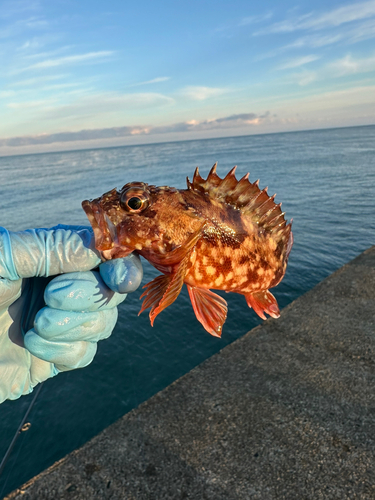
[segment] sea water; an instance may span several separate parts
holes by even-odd
[[[293,219],[294,244],[285,278],[274,292],[281,309],[375,242],[375,126],[361,127],[204,140],[8,157],[0,157],[0,188],[1,224],[11,230],[39,227],[50,227],[56,224],[88,224],[81,206],[81,200],[96,197],[111,189],[133,181],[184,188],[186,176],[192,177],[195,167],[199,165],[202,176],[206,176],[213,163],[218,161],[218,175],[223,176],[236,164],[238,179],[248,172],[252,182],[259,178],[261,188],[268,186],[270,195],[277,193],[276,202],[280,202],[288,220]],[[196,320],[185,289],[174,303],[160,314],[152,329],[146,312],[138,318],[140,290],[130,294],[119,309],[119,320],[112,336],[99,344],[98,353],[93,363],[85,369],[64,373],[46,382],[28,419],[32,424],[30,430],[21,434],[0,480],[0,497],[7,493],[85,442],[104,428],[209,357],[262,322],[247,306],[244,297],[236,294],[226,295],[229,311],[221,339],[210,336]],[[16,401],[8,401],[0,406],[0,461],[3,456],[32,398],[31,394]],[[144,284],[160,273],[144,260]]]

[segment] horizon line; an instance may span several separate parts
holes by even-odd
[[[208,141],[244,137],[271,135],[288,134],[292,133],[315,132],[329,130],[338,130],[350,128],[371,127],[375,126],[375,122],[371,124],[338,126],[336,127],[327,127],[281,131],[234,135],[223,136],[219,137],[205,138],[189,139],[169,140],[153,142],[149,142],[134,144],[129,144],[110,146],[102,146],[86,148],[80,148],[65,150],[61,150],[38,152],[19,153],[2,155],[0,151],[0,159],[4,158],[21,156],[38,155],[64,153],[71,153],[79,151],[89,151],[107,149],[112,149],[134,147],[151,146],[161,144],[173,144],[183,142]]]

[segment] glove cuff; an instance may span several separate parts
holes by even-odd
[[[10,235],[7,229],[0,227],[0,277],[7,278],[12,281],[17,280],[20,278],[16,270],[15,264],[13,259],[12,248],[11,242]]]

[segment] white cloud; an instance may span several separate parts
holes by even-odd
[[[44,118],[53,119],[75,118],[82,119],[88,116],[95,116],[98,120],[98,117],[115,113],[126,113],[132,110],[138,110],[170,105],[174,103],[174,99],[159,93],[129,93],[123,94],[112,92],[107,93],[86,95],[82,95],[75,101],[64,104],[58,104],[44,109]]]
[[[28,20],[24,20],[22,19],[16,21],[12,23],[2,27],[0,31],[0,39],[4,39],[11,38],[17,36],[19,36],[27,27]]]
[[[40,87],[39,90],[43,92],[46,91],[57,90],[61,90],[78,87],[81,85],[79,82],[73,82],[71,83],[63,83],[57,84],[45,85]]]
[[[281,70],[294,68],[299,67],[314,61],[318,60],[320,57],[316,55],[307,55],[309,56],[304,56],[293,59],[290,60],[285,62],[285,63],[278,66],[277,69]]]
[[[222,88],[218,88],[199,86],[187,86],[180,91],[180,94],[192,100],[201,101],[214,97],[221,95],[227,92],[227,90]]]
[[[369,85],[367,86],[361,86],[320,93],[315,93],[309,97],[305,97],[302,99],[298,97],[294,101],[293,105],[300,111],[309,114],[310,112],[317,113],[326,112],[334,109],[338,112],[344,115],[348,107],[353,108],[356,106],[365,105],[370,109],[370,107],[374,108],[375,85]]]
[[[261,35],[276,33],[287,33],[302,29],[302,25],[307,18],[308,20],[311,16],[311,14],[307,14],[297,18],[288,20],[281,21],[273,24],[267,27],[261,29],[253,33],[254,36]]]
[[[333,73],[333,76],[339,77],[351,74],[363,73],[375,71],[375,55],[365,58],[359,58],[355,59],[349,54],[343,58],[333,62],[327,65],[327,70]]]
[[[273,16],[273,13],[270,11],[264,14],[253,16],[249,16],[242,18],[238,25],[239,26],[244,26],[262,22],[269,19]]]
[[[47,81],[53,81],[65,78],[70,75],[64,74],[58,74],[56,75],[47,75],[42,77],[38,77],[32,78],[27,79],[12,83],[13,88],[14,87],[28,87],[37,86],[39,87],[41,83],[45,83]]]
[[[255,35],[274,33],[287,33],[299,30],[310,29],[317,30],[332,27],[336,27],[346,23],[369,18],[375,16],[375,0],[368,0],[368,1],[350,4],[326,12],[321,14],[314,14],[313,12],[294,18],[275,23],[256,32]]]
[[[0,91],[0,98],[4,98],[13,97],[16,95],[16,92],[12,90],[7,90],[9,91]]]
[[[14,137],[5,139],[0,139],[0,147],[18,147],[58,143],[72,143],[82,141],[86,141],[127,137],[137,135],[170,134],[169,133],[181,132],[204,131],[218,129],[229,129],[246,126],[255,126],[265,122],[270,118],[270,113],[268,112],[260,116],[254,113],[244,113],[206,120],[201,121],[197,120],[192,120],[164,126],[160,126],[154,127],[150,126],[116,127],[101,129],[82,130],[77,132],[62,132],[51,134],[41,134],[33,136]]]
[[[137,116],[159,111],[174,104],[173,98],[156,93],[130,93],[126,94],[114,93],[94,93],[94,89],[80,88],[74,91],[66,87],[51,93],[44,92],[48,96],[40,99],[40,94],[31,99],[25,98],[29,93],[10,96],[0,102],[3,106],[2,116],[9,116],[9,120],[16,124],[20,119],[29,124],[29,129],[40,132],[73,127],[73,129],[82,128],[89,126],[93,128],[103,126],[103,124],[118,124],[128,119],[133,124]],[[3,120],[2,127],[4,134],[9,128]]]
[[[99,51],[97,52],[92,52],[84,54],[80,54],[52,59],[47,59],[18,70],[17,73],[19,73],[30,70],[39,69],[43,69],[62,66],[67,65],[75,64],[90,61],[99,61],[107,58],[113,55],[115,53],[112,51]]]
[[[368,39],[375,38],[375,19],[369,19],[364,22],[360,23],[346,34],[346,40],[352,43],[359,42]]]
[[[29,50],[36,49],[40,47],[40,43],[37,38],[33,38],[33,39],[28,40],[21,45],[18,50],[23,51]]]
[[[314,33],[299,37],[292,42],[278,47],[263,54],[260,54],[253,59],[257,61],[263,60],[268,58],[272,58],[289,51],[297,50],[306,48],[311,49],[317,49],[331,45],[338,44],[342,46],[355,44],[362,41],[375,38],[375,18],[373,19],[368,19],[350,26],[340,27],[339,31],[324,33]]]
[[[375,54],[366,58],[354,58],[352,55],[348,54],[344,57],[333,61],[321,67],[314,71],[309,71],[305,70],[292,76],[299,85],[305,86],[315,81],[323,81],[329,79],[333,79],[340,78],[347,75],[366,73],[375,71]]]
[[[369,0],[369,1],[350,4],[333,10],[311,19],[302,24],[303,27],[308,28],[319,29],[332,26],[338,26],[342,24],[359,20],[374,16],[375,14],[375,0]]]
[[[26,12],[34,11],[38,11],[40,8],[40,1],[22,0],[10,0],[2,2],[0,13],[0,18],[5,18],[3,19],[9,18],[14,16],[18,16]]]
[[[147,85],[151,84],[164,82],[170,80],[170,77],[156,77],[156,78],[146,81],[131,85],[132,87],[134,86],[138,86]]]
[[[343,39],[343,34],[335,34],[321,35],[315,34],[313,35],[308,35],[297,39],[293,42],[283,47],[284,50],[288,49],[309,47],[310,48],[318,48],[326,46],[337,43]]]
[[[34,29],[38,29],[45,28],[49,26],[49,22],[47,20],[40,18],[33,17],[26,21],[25,26],[26,24],[26,27]]]
[[[243,18],[236,22],[229,22],[215,28],[212,32],[216,34],[219,33],[225,37],[231,38],[235,32],[238,32],[238,27],[243,28],[242,27],[260,23],[270,19],[274,14],[270,11],[262,14],[243,17]]]
[[[308,85],[313,82],[317,80],[317,73],[315,72],[305,71],[298,75],[298,83],[300,86],[304,86]]]
[[[35,108],[40,108],[47,105],[53,104],[56,101],[52,100],[35,100],[37,101],[17,102],[12,102],[7,104],[7,107],[11,109],[16,109]]]
[[[336,34],[334,35],[330,34],[328,35],[315,34],[311,35],[308,35],[298,38],[294,41],[288,44],[280,46],[266,53],[260,54],[255,57],[253,61],[259,61],[270,58],[273,58],[279,55],[292,50],[297,50],[305,48],[314,48],[314,49],[323,47],[340,42],[345,38],[347,39],[344,34]]]
[[[74,45],[66,45],[53,50],[46,52],[42,52],[28,53],[23,56],[26,58],[31,59],[46,58],[46,57],[50,58],[65,52],[74,48]],[[37,48],[42,45],[39,41],[35,39],[35,43],[31,43],[30,46],[31,49]]]

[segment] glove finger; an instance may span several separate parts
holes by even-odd
[[[108,261],[102,263],[99,267],[100,274],[103,279],[109,288],[114,291],[122,294],[134,291],[138,288],[141,283],[143,276],[143,268],[139,256],[135,254],[130,254],[129,256]]]
[[[0,239],[0,247],[7,245],[0,253],[4,254],[3,264],[0,258],[0,268],[2,276],[12,279],[39,276],[53,276],[58,274],[79,271],[87,271],[94,268],[100,264],[101,260],[98,252],[95,248],[94,234],[91,228],[81,229],[77,231],[66,226],[61,226],[51,230],[45,229],[31,229],[20,232],[2,232],[6,235]]]
[[[118,314],[117,308],[94,312],[84,312],[66,311],[45,307],[40,310],[36,316],[34,324],[34,329],[43,339],[53,341],[63,342],[85,341],[96,342],[109,337],[114,329],[117,320]]]
[[[43,360],[54,364],[59,371],[65,371],[84,367],[91,363],[95,355],[97,348],[97,343],[81,341],[73,342],[56,342],[44,339],[38,335],[34,329],[27,332],[24,338],[24,344],[31,354]]]
[[[21,294],[22,279],[14,281],[8,280],[10,279],[0,278],[0,311],[5,310],[14,302],[18,299]]]
[[[125,300],[126,296],[114,292],[108,288],[98,272],[92,271],[82,272],[69,273],[58,276],[51,281],[47,286],[45,290],[44,297],[45,303],[51,308],[69,311],[94,311],[110,309],[116,306]]]
[[[31,389],[36,385],[48,379],[53,377],[59,373],[59,371],[52,362],[50,363],[31,355],[30,374],[30,384],[28,392],[31,392]]]

